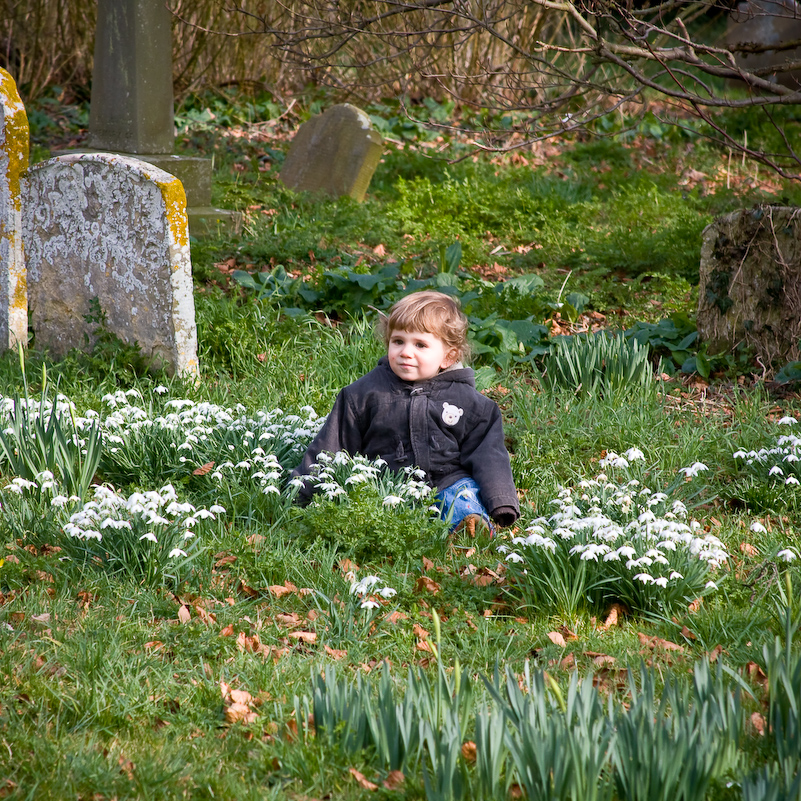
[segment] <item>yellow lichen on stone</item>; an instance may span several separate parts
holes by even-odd
[[[7,177],[11,199],[15,208],[19,211],[21,202],[20,184],[22,175],[27,171],[29,164],[29,126],[24,106],[19,96],[15,82],[11,75],[4,69],[0,68],[0,92],[4,96],[7,113],[4,128],[4,140],[2,144],[8,159],[8,173]]]

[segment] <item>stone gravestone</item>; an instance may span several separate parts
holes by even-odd
[[[296,191],[322,191],[334,196],[350,196],[358,201],[363,200],[373,174],[380,160],[383,148],[383,141],[379,133],[372,129],[371,121],[365,112],[349,104],[340,104],[332,107],[322,114],[312,118],[302,125],[295,135],[279,177],[290,188]]]
[[[26,347],[28,330],[26,275],[23,254],[22,228],[21,179],[28,167],[29,161],[29,130],[26,113],[12,76],[0,67],[0,351],[15,347],[20,343]]]
[[[801,7],[793,0],[746,0],[739,3],[730,15],[726,35],[726,45],[731,48],[744,43],[766,46],[801,41]],[[801,89],[801,71],[788,71],[780,69],[784,63],[801,59],[801,46],[784,50],[768,50],[756,53],[741,53],[736,55],[736,62],[739,67],[749,71],[765,68],[776,68],[775,76],[767,78],[791,89]]]
[[[740,343],[749,344],[765,369],[799,359],[799,340],[801,336],[801,209],[764,205],[748,210],[737,211],[718,218],[704,230],[701,251],[699,300],[697,326],[700,338],[708,343],[712,353],[731,351]]]
[[[38,347],[47,348],[57,359],[73,348],[84,348],[98,326],[84,318],[92,313],[92,301],[96,298],[108,329],[126,343],[136,343],[154,365],[181,374],[197,374],[197,340],[184,189],[177,179],[152,165],[130,158],[108,154],[72,154],[58,157],[32,167],[25,182],[23,225],[28,273],[29,304]]]

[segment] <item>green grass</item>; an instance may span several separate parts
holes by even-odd
[[[496,546],[511,543],[512,532],[446,541],[419,509],[394,515],[370,492],[302,510],[263,494],[243,468],[213,477],[192,473],[206,462],[244,459],[252,447],[242,430],[214,432],[194,451],[172,449],[167,434],[144,441],[140,470],[106,450],[96,478],[112,476],[121,495],[173,482],[180,499],[203,507],[219,502],[228,510],[198,535],[198,555],[182,578],[112,575],[108,560],[69,560],[58,525],[18,539],[8,520],[7,463],[0,468],[0,797],[13,799],[424,798],[433,745],[409,762],[402,791],[381,787],[390,772],[377,747],[345,750],[341,728],[318,738],[301,713],[311,701],[315,680],[327,667],[352,684],[359,675],[376,705],[382,660],[389,661],[396,700],[411,692],[407,671],[421,669],[433,687],[442,721],[462,670],[471,698],[459,722],[473,741],[476,714],[492,697],[482,678],[511,669],[515,685],[528,664],[551,722],[559,720],[572,677],[592,676],[611,704],[631,704],[643,661],[653,669],[657,695],[674,682],[688,685],[697,661],[717,657],[727,682],[742,689],[736,767],[713,776],[708,799],[741,799],[740,783],[777,759],[772,733],[760,738],[748,722],[752,713],[769,714],[759,669],[768,670],[764,647],[785,636],[786,580],[801,587],[801,559],[788,564],[777,553],[798,545],[799,491],[769,475],[770,464],[747,464],[733,453],[770,448],[787,428],[776,419],[801,412],[796,396],[777,401],[762,386],[721,380],[696,387],[677,378],[604,399],[542,388],[537,361],[494,363],[484,357],[482,383],[500,406],[523,510],[518,534],[537,517],[551,515],[560,490],[598,476],[607,453],[638,447],[646,457],[629,470],[644,485],[683,501],[691,518],[722,541],[731,558],[713,574],[720,589],[665,611],[619,612],[618,623],[603,627],[611,606],[590,603],[529,605]],[[307,313],[294,317],[245,293],[214,266],[233,257],[238,267],[260,272],[273,263],[317,277],[338,266],[367,273],[392,261],[407,261],[405,278],[433,276],[440,268],[440,246],[461,242],[464,291],[488,291],[473,301],[482,321],[499,311],[535,317],[556,311],[547,303],[581,292],[613,329],[693,310],[699,234],[712,215],[766,197],[758,192],[678,187],[676,179],[691,153],[696,169],[712,171],[722,156],[686,138],[663,136],[656,127],[646,136],[573,142],[541,168],[482,158],[450,164],[425,156],[418,139],[385,154],[365,203],[293,195],[275,179],[286,143],[187,132],[186,149],[216,153],[215,201],[251,210],[243,238],[193,243],[201,380],[196,383],[149,373],[110,337],[92,354],[73,353],[57,364],[32,351],[26,364],[30,393],[35,398],[43,363],[50,383],[74,400],[79,415],[92,408],[108,415],[103,395],[136,388],[143,408],[162,414],[169,398],[243,408],[245,417],[280,408],[293,415],[308,405],[325,415],[340,388],[371,368],[383,350],[362,310],[345,308],[337,321]],[[397,592],[373,611],[351,592],[350,569],[360,578],[372,574]],[[532,272],[544,281],[535,298],[494,291],[498,278]],[[9,397],[23,388],[18,356],[0,356],[0,396]],[[456,746],[455,763],[467,798],[480,798],[485,782]],[[223,685],[251,694],[251,722],[233,722]],[[374,793],[358,785],[352,767],[380,786]],[[698,461],[709,468],[686,481],[680,471]],[[438,755],[443,796],[447,796],[444,751]],[[498,266],[486,288],[476,275]],[[401,138],[402,122],[395,119],[388,130]],[[267,159],[273,168],[260,174],[253,168]],[[516,775],[508,760],[500,780]]]

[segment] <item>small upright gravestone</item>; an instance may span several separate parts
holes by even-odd
[[[732,47],[745,44],[768,47],[801,41],[801,8],[795,0],[745,0],[737,5],[730,15],[726,35],[726,46]],[[782,50],[768,49],[761,52],[739,53],[735,55],[737,66],[749,71],[774,68],[775,74],[766,78],[791,89],[798,89],[801,82],[801,70],[788,71],[782,67],[787,63],[797,61],[801,58],[801,46]]]
[[[92,340],[98,325],[85,319],[92,314],[92,301],[96,298],[108,329],[126,343],[137,344],[154,365],[181,374],[198,373],[196,328],[184,189],[178,179],[151,165],[135,159],[108,154],[77,154],[58,157],[32,167],[27,176],[23,220],[30,307],[37,345],[48,349],[57,358],[72,348],[82,348]]]
[[[351,104],[339,104],[332,107],[322,114],[312,118],[302,125],[294,137],[280,175],[284,184],[295,191],[322,191],[334,196],[350,196],[358,201],[363,200],[373,174],[380,160],[383,148],[383,139],[372,127],[369,115]]]
[[[27,344],[27,298],[25,268],[23,256],[21,178],[29,166],[29,129],[26,113],[13,79],[9,73],[0,68],[0,351]]]
[[[765,367],[799,360],[799,340],[801,336],[801,208],[764,205],[731,213],[717,219],[704,230],[701,251],[699,299],[697,326],[700,338],[708,343],[711,353],[733,351],[740,342],[750,346]]]

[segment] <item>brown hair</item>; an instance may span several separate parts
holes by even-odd
[[[398,301],[390,308],[388,316],[382,315],[379,322],[379,333],[387,347],[392,333],[398,330],[429,333],[441,339],[448,351],[455,349],[457,353],[457,360],[466,360],[469,354],[467,338],[468,320],[461,310],[457,300],[443,293],[431,290],[426,290],[410,294]]]

